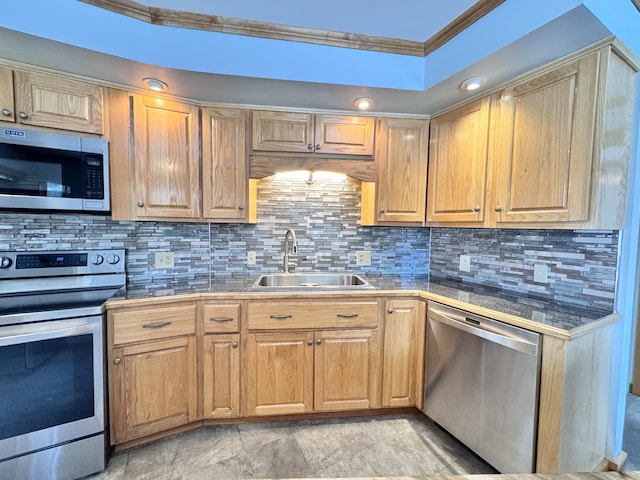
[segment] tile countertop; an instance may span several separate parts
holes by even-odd
[[[427,300],[440,302],[475,314],[482,315],[545,334],[565,339],[575,338],[591,330],[617,321],[620,317],[618,313],[592,309],[587,310],[576,306],[558,303],[548,299],[528,297],[517,293],[443,279],[416,277],[361,275],[376,288],[372,290],[304,291],[260,292],[248,291],[258,274],[214,277],[209,288],[191,286],[187,283],[159,286],[147,285],[142,288],[131,287],[118,293],[107,303],[108,307],[123,306],[121,300],[138,300],[187,295],[204,295],[216,297],[231,296],[235,299],[268,298],[319,298],[342,296],[418,296]]]

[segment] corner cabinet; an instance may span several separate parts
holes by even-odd
[[[429,120],[394,118],[378,119],[376,139],[376,164],[375,183],[363,182],[362,187],[363,191],[361,223],[367,225],[404,224],[411,225],[423,225],[425,218],[425,212],[427,181],[427,161],[429,126]]]
[[[522,77],[493,95],[436,116],[432,124],[427,221],[429,225],[510,228],[621,229],[623,222],[632,134],[635,78],[639,67],[630,54],[614,41],[579,53]]]
[[[185,425],[197,419],[197,346],[195,332],[195,322],[197,307],[195,302],[177,302],[156,307],[126,308],[109,312],[107,317],[109,398],[111,444],[119,444]]]
[[[103,134],[103,90],[100,86],[68,78],[53,75],[22,71],[0,66],[0,121],[17,123],[26,125],[59,129],[96,134]]]

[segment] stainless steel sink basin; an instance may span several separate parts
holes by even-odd
[[[375,289],[372,285],[364,279],[358,275],[349,273],[275,273],[271,274],[264,274],[257,278],[250,288],[251,291],[324,290],[328,290]]]

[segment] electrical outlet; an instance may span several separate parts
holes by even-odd
[[[155,269],[167,269],[174,268],[174,252],[155,252]]]
[[[357,252],[356,253],[356,265],[361,266],[370,266],[371,264],[371,251],[359,251]]]
[[[257,256],[255,251],[248,251],[247,254],[247,265],[255,265],[256,263],[256,258]]]
[[[541,283],[548,283],[548,266],[545,264],[534,264],[534,269],[533,278],[534,282]]]
[[[459,270],[465,272],[470,272],[471,264],[471,257],[468,255],[460,255],[459,260]]]

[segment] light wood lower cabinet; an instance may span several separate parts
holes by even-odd
[[[422,406],[423,388],[425,325],[425,302],[418,300],[399,299],[385,301],[385,308],[382,395],[382,407],[395,407]]]
[[[203,417],[208,418],[225,418],[236,417],[240,415],[240,351],[239,347],[240,335],[236,334],[227,334],[205,335],[203,346],[203,372],[204,376],[203,387]]]
[[[189,336],[123,346],[112,350],[109,370],[111,407],[111,443],[116,444],[147,436],[186,424],[197,419],[196,336]]]

